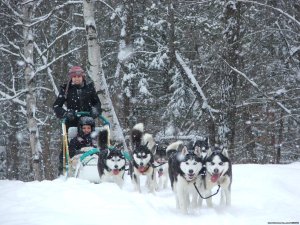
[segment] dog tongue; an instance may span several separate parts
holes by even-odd
[[[144,166],[140,166],[139,169],[139,170],[141,173],[145,172],[145,167]]]
[[[158,174],[159,177],[163,175],[163,171],[160,171],[159,169]]]
[[[211,182],[213,182],[213,183],[217,181],[219,177],[219,175],[217,174],[213,174],[211,177]]]
[[[113,172],[114,175],[116,175],[120,172],[119,171],[118,169],[114,169]]]

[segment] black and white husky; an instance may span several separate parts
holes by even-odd
[[[107,149],[100,151],[98,162],[98,170],[101,182],[113,182],[117,184],[121,189],[124,183],[124,177],[126,161],[124,156],[121,150],[116,148],[107,148]]]
[[[154,162],[153,151],[155,151],[155,142],[151,134],[144,134],[144,127],[142,123],[139,123],[134,126],[131,133],[132,147],[133,147],[132,156],[132,161],[130,164],[130,172],[131,178],[134,184],[137,191],[141,192],[141,176],[147,176],[146,184],[148,187],[150,192],[154,192],[156,185],[156,179],[154,166]]]
[[[193,209],[197,207],[198,194],[194,185],[200,185],[201,180],[199,174],[203,166],[199,150],[189,151],[187,147],[182,145],[182,142],[178,141],[168,146],[167,150],[167,154],[170,155],[169,162],[169,175],[171,183],[171,186],[175,194],[176,202],[176,208],[180,210],[184,213],[188,213],[188,209]]]
[[[211,196],[212,194],[212,190],[215,186],[220,185],[221,191],[220,205],[231,205],[231,194],[232,172],[232,165],[228,155],[227,149],[223,148],[215,147],[212,152],[208,154],[205,160],[205,164],[206,170],[205,176],[203,178],[203,182],[201,183],[202,191],[206,197]],[[210,208],[212,206],[212,197],[206,199],[207,204]],[[199,204],[202,205],[202,199],[200,199]]]
[[[158,185],[157,187],[158,191],[160,189],[166,189],[168,184],[169,177],[168,170],[168,159],[166,151],[168,145],[166,142],[162,142],[158,144],[157,143],[154,155],[154,164],[157,176]]]
[[[99,132],[98,145],[100,150],[98,162],[97,166],[100,179],[101,182],[113,182],[117,184],[121,189],[124,183],[124,177],[126,161],[125,157],[121,150],[121,149],[118,148],[113,146],[108,146],[109,140],[108,142],[109,137],[107,129]]]
[[[204,159],[208,156],[207,155],[211,152],[209,141],[209,140],[207,137],[202,139],[197,139],[193,144],[193,149],[197,149],[197,151],[201,151],[201,158]]]

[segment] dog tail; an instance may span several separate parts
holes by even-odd
[[[109,140],[107,139],[109,138],[108,135],[108,130],[106,129],[101,129],[100,131],[99,129],[98,138],[98,145],[100,149],[105,149],[107,147],[108,143]]]
[[[148,149],[154,154],[155,153],[156,145],[155,141],[152,135],[153,134],[145,133],[142,138],[142,143],[143,145],[147,144]]]
[[[139,123],[135,125],[132,130],[131,135],[132,142],[134,146],[140,146],[142,141],[143,131],[144,133],[144,127],[143,123]]]
[[[173,143],[172,143],[167,147],[166,152],[168,158],[170,158],[170,157],[173,153],[177,152],[178,147],[184,143],[181,141],[177,141]]]

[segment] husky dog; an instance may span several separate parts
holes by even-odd
[[[154,162],[155,170],[157,171],[156,175],[157,173],[158,184],[157,189],[166,189],[167,187],[169,177],[168,176],[168,160],[166,152],[168,145],[167,143],[160,143],[162,144],[157,144],[156,147],[154,155]]]
[[[193,149],[196,149],[201,151],[201,158],[204,160],[209,153],[210,155],[211,151],[209,141],[210,140],[206,137],[205,139],[200,139],[196,140],[194,144],[193,145]]]
[[[97,166],[100,179],[101,182],[115,182],[121,189],[122,187],[124,182],[124,178],[126,159],[120,148],[109,146],[109,135],[108,130],[104,129],[106,130],[100,130],[98,136],[98,144],[100,151]]]
[[[121,150],[116,148],[108,148],[101,151],[100,152],[98,162],[98,170],[101,182],[115,182],[121,189],[124,183],[124,177],[126,161],[124,156]]]
[[[228,157],[228,153],[226,148],[215,147],[215,149],[206,157],[205,162],[206,172],[201,185],[206,197],[211,196],[211,191],[214,186],[220,185],[221,189],[221,195],[220,204],[225,206],[225,202],[228,207],[231,203],[231,194],[232,172],[232,167],[230,159]],[[212,197],[206,199],[207,204],[210,208],[212,206]],[[199,204],[202,205],[202,199],[200,199]]]
[[[197,207],[198,194],[196,190],[194,185],[200,185],[200,179],[199,174],[202,167],[202,161],[200,157],[200,151],[197,150],[193,151],[189,151],[187,147],[183,146],[181,142],[176,142],[167,147],[167,153],[171,154],[169,160],[169,175],[171,183],[171,186],[175,194],[176,200],[176,207],[184,213],[188,213],[188,209],[192,209]]]
[[[137,146],[144,145],[146,145],[149,150],[154,154],[156,146],[156,144],[152,134],[146,133],[144,133],[144,127],[143,123],[138,123],[133,127],[131,135],[131,139],[133,146],[133,148]]]
[[[156,179],[154,165],[154,160],[153,153],[155,147],[155,143],[153,138],[151,134],[144,134],[144,127],[142,123],[138,123],[133,127],[131,135],[133,151],[132,152],[132,161],[130,164],[130,174],[133,182],[137,191],[141,192],[140,177],[144,175],[147,177],[146,183],[149,189],[149,191],[153,193],[156,185]]]

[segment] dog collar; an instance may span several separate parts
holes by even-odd
[[[139,166],[137,169],[138,169],[140,173],[145,174],[143,173],[147,172],[150,167],[150,165],[146,166],[148,167],[143,167],[145,168],[141,170]]]

